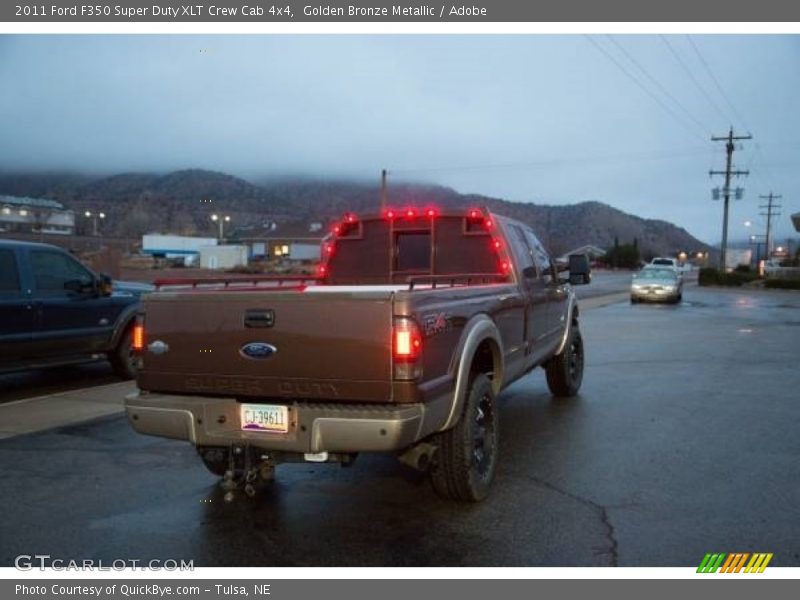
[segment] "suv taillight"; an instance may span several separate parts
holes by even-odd
[[[413,380],[421,376],[421,367],[419,360],[422,354],[423,340],[419,327],[411,318],[399,317],[394,320],[392,339],[392,353],[394,365],[394,380]]]

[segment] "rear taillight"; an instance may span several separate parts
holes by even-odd
[[[132,340],[132,350],[136,352],[141,352],[144,350],[145,342],[145,337],[144,320],[143,316],[140,315],[136,317],[133,329]]]
[[[401,317],[394,320],[392,338],[392,353],[394,365],[394,380],[412,380],[421,376],[421,367],[419,359],[422,357],[423,341],[419,327],[412,319]]]
[[[397,318],[394,323],[394,334],[393,355],[395,360],[404,361],[412,361],[417,359],[421,355],[422,347],[422,338],[418,327],[415,322],[407,318]]]

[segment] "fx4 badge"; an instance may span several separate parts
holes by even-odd
[[[439,333],[441,333],[451,328],[452,324],[449,315],[445,313],[436,313],[422,316],[422,326],[425,337],[430,337]]]

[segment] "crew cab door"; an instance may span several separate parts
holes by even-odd
[[[534,253],[527,240],[525,230],[517,224],[510,224],[508,228],[509,240],[516,266],[520,275],[520,286],[526,297],[524,328],[524,334],[526,345],[527,365],[539,362],[547,349],[546,341],[552,327],[552,322],[549,313],[549,298],[550,292],[546,278],[541,276],[534,259]]]
[[[107,351],[115,322],[121,308],[110,296],[102,296],[97,292],[97,277],[79,262],[65,252],[54,249],[30,249],[28,255],[32,280],[32,294],[37,314],[37,326],[32,337],[38,357],[79,355]]]
[[[532,251],[533,257],[536,264],[539,277],[545,286],[548,306],[548,313],[544,343],[547,348],[555,349],[561,339],[564,328],[568,325],[566,321],[569,295],[567,287],[559,281],[558,274],[548,254],[538,239],[531,230],[525,229],[526,239]]]
[[[6,364],[26,359],[31,353],[31,344],[34,325],[34,312],[30,294],[23,282],[22,273],[16,252],[12,249],[6,248],[0,248],[0,363]]]

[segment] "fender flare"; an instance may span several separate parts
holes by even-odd
[[[113,350],[116,348],[125,332],[134,320],[141,307],[139,303],[137,302],[126,307],[120,314],[115,324],[111,337],[109,350]]]
[[[562,338],[554,354],[556,356],[562,353],[566,345],[573,326],[577,326],[577,322],[579,315],[579,311],[577,303],[577,299],[574,292],[570,292],[568,305],[567,308],[567,319]]]
[[[470,378],[471,367],[478,347],[484,342],[489,340],[492,346],[494,365],[494,374],[492,385],[496,394],[501,390],[504,373],[504,357],[502,340],[499,332],[494,322],[485,314],[479,314],[468,321],[454,355],[454,364],[452,369],[455,373],[455,386],[449,414],[445,422],[439,430],[443,431],[453,427],[458,421],[465,401]]]

